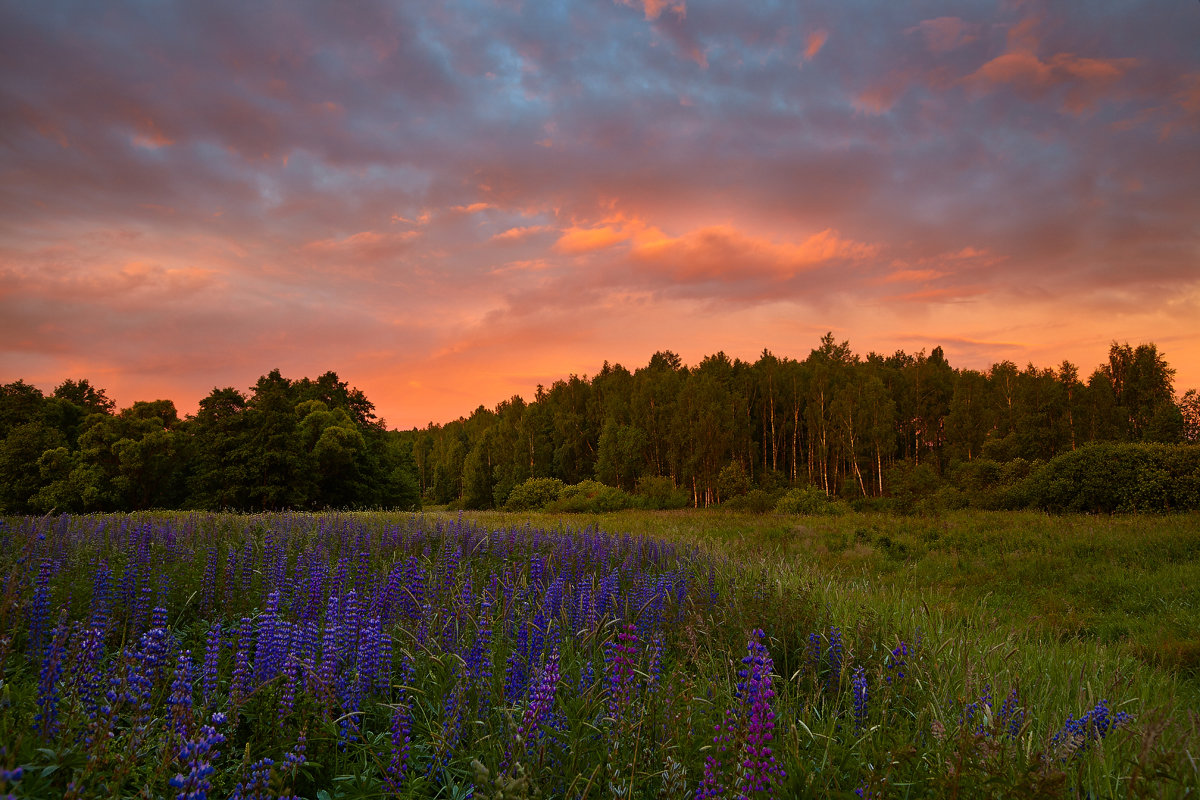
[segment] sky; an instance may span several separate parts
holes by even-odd
[[[1049,368],[1069,358],[1085,376],[1106,359],[1111,341],[1155,342],[1176,372],[1177,391],[1200,386],[1200,3],[1120,0],[1053,2],[587,0],[391,2],[0,0],[0,383],[22,379],[49,392],[65,378],[87,378],[121,405],[167,397],[188,413],[215,387],[247,388],[274,367],[293,379],[332,371],[365,393],[391,428],[445,422],[573,374],[595,374],[606,360],[638,369],[658,350],[674,350],[690,365],[718,351],[753,362],[763,350],[802,360],[828,330],[858,353],[943,349],[954,367],[982,369],[1003,360]]]

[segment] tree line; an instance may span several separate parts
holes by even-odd
[[[776,496],[789,487],[814,487],[832,498],[877,498],[910,491],[920,476],[943,481],[956,465],[971,463],[1037,463],[1097,442],[1195,443],[1200,431],[1200,402],[1194,389],[1176,401],[1173,370],[1153,343],[1132,346],[1113,342],[1107,359],[1084,380],[1077,366],[1065,360],[1055,370],[1003,361],[984,371],[952,368],[939,346],[930,352],[858,355],[828,333],[804,360],[781,358],[765,350],[753,364],[718,353],[688,367],[671,351],[655,352],[646,366],[633,371],[607,362],[593,378],[573,376],[538,389],[531,403],[515,396],[491,409],[480,406],[469,417],[408,432],[422,495],[431,503],[477,508],[503,507],[517,487],[532,479],[557,479],[567,486],[593,480],[643,498],[673,495],[694,506],[710,506],[756,491]]]
[[[418,508],[422,503],[467,508],[560,508],[564,510],[601,510],[633,504],[649,507],[709,506],[809,508],[822,497],[869,504],[882,498],[904,510],[935,494],[950,504],[1078,506],[1076,499],[1012,490],[1037,467],[1097,443],[1156,443],[1171,445],[1200,442],[1200,399],[1194,389],[1176,398],[1173,370],[1154,344],[1112,344],[1108,359],[1086,378],[1067,360],[1053,370],[1003,361],[983,371],[952,368],[939,346],[930,352],[857,355],[828,333],[803,361],[763,352],[753,363],[716,353],[689,367],[672,351],[659,351],[635,371],[607,362],[594,377],[574,375],[538,390],[529,403],[517,396],[458,420],[405,431],[386,430],[366,396],[328,372],[316,379],[289,380],[274,369],[245,393],[233,388],[213,389],[195,415],[181,418],[171,400],[140,402],[118,412],[102,390],[83,380],[66,380],[48,396],[20,380],[0,387],[0,510],[13,513],[160,508],[253,510],[339,508]],[[1138,451],[1144,463],[1169,457],[1157,451]]]
[[[259,379],[248,395],[234,388],[215,389],[199,403],[197,415],[181,418],[172,400],[140,401],[118,412],[106,393],[86,380],[66,380],[48,396],[22,380],[0,386],[0,510],[12,513],[161,509],[258,510],[341,508],[417,508],[420,502],[410,444],[401,433],[386,430],[366,397],[329,371],[316,379],[289,380],[275,370]]]

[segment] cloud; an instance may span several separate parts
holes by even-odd
[[[301,248],[303,252],[319,256],[370,262],[394,258],[410,249],[414,241],[420,238],[421,233],[415,230],[393,233],[382,233],[370,230],[339,238],[334,237],[310,241],[304,244]]]
[[[1057,52],[1044,58],[1036,54],[1043,44],[1036,33],[1040,20],[1036,17],[1027,17],[1009,31],[1007,48],[1005,52],[989,60],[964,79],[964,84],[979,91],[993,91],[1000,87],[1011,87],[1029,99],[1038,100],[1057,90],[1062,92],[1062,110],[1075,114],[1086,113],[1100,103],[1113,100],[1115,84],[1141,65],[1141,60],[1133,57],[1100,58],[1080,56],[1070,52]]]
[[[617,0],[620,4],[632,7],[642,6],[646,20],[656,20],[662,15],[664,11],[668,11],[682,18],[686,13],[686,0]]]
[[[804,61],[812,61],[821,50],[828,39],[828,32],[822,29],[819,29],[812,32],[807,36],[804,51]]]
[[[554,251],[568,255],[580,255],[606,249],[628,240],[632,234],[628,231],[611,226],[605,225],[600,227],[586,228],[573,227],[564,231],[554,245]]]
[[[514,242],[523,240],[536,235],[553,229],[546,225],[534,225],[532,226],[526,226],[512,227],[494,235],[491,237],[492,241],[509,242]]]
[[[904,33],[911,34],[917,33],[922,36],[929,51],[939,55],[960,48],[977,40],[980,25],[969,23],[958,17],[939,17],[922,21],[917,25],[907,29]]]
[[[631,255],[636,262],[661,271],[675,280],[687,282],[739,282],[765,279],[773,281],[785,280],[804,270],[829,262],[850,262],[870,258],[878,252],[878,246],[845,239],[830,229],[814,234],[801,242],[775,241],[746,234],[728,225],[713,225],[676,237],[648,235],[634,246]]]

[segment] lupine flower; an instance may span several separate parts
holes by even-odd
[[[638,651],[637,644],[638,640],[633,624],[628,624],[618,632],[616,642],[608,641],[605,646],[607,705],[609,716],[615,720],[619,719],[632,700],[634,668]]]
[[[214,623],[207,635],[204,657],[202,681],[202,692],[206,705],[211,705],[215,702],[218,679],[220,649],[222,644],[222,635],[220,623]]]
[[[185,741],[179,751],[178,757],[187,772],[176,774],[168,784],[173,788],[180,789],[176,800],[206,800],[211,784],[209,779],[214,771],[212,764],[221,754],[215,749],[225,742],[225,737],[217,731],[214,725],[225,724],[225,714],[214,714],[210,724],[202,726],[195,739]]]
[[[885,666],[888,672],[885,676],[885,681],[890,684],[894,681],[902,681],[906,676],[908,649],[906,643],[901,641],[898,646],[891,651],[885,663]]]
[[[868,691],[866,675],[863,666],[856,666],[851,680],[853,696],[855,724],[856,729],[860,729],[864,726],[867,716],[867,709]]]
[[[179,654],[171,689],[171,694],[169,700],[170,713],[168,719],[168,728],[177,735],[185,735],[191,726],[192,690],[191,678],[192,664],[190,651],[184,650]]]
[[[842,632],[836,627],[831,627],[829,635],[828,658],[830,670],[827,681],[827,688],[831,689],[839,684],[842,665],[843,649]]]
[[[408,765],[411,736],[411,718],[408,699],[393,708],[391,723],[391,756],[384,780],[385,789],[388,793],[399,795],[408,776]]]
[[[561,676],[559,666],[559,653],[553,649],[548,656],[534,688],[522,719],[520,730],[520,740],[528,747],[537,728],[547,722],[553,708],[557,686]]]
[[[1092,743],[1103,739],[1116,728],[1129,722],[1132,718],[1127,712],[1118,712],[1114,715],[1110,712],[1107,699],[1100,699],[1094,707],[1076,720],[1069,713],[1063,726],[1051,739],[1052,746],[1065,750],[1064,759],[1086,751]]]
[[[38,711],[33,720],[34,729],[45,739],[49,740],[58,733],[59,678],[61,674],[68,628],[65,610],[43,655],[39,676],[37,698]]]
[[[743,692],[742,713],[746,731],[745,757],[742,763],[743,771],[738,789],[743,797],[755,796],[774,797],[774,786],[785,777],[784,771],[776,759],[769,745],[773,737],[775,715],[771,702],[775,695],[772,683],[773,662],[766,647],[761,642],[765,632],[759,629],[753,631],[748,646],[748,654],[743,660],[745,668],[740,674],[744,679],[738,690]]]
[[[1019,706],[1018,688],[1014,687],[1002,705],[998,717],[998,722],[1006,728],[1007,735],[1012,739],[1016,739],[1024,723],[1025,717],[1025,710]]]

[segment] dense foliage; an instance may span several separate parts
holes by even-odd
[[[10,518],[0,530],[0,791],[19,797],[467,797],[668,798],[861,796],[1169,796],[1194,779],[1181,755],[1195,736],[1146,696],[1135,667],[1080,660],[974,623],[959,624],[912,609],[891,616],[820,588],[793,567],[702,550],[688,542],[521,525],[487,529],[468,520],[374,515],[192,516]]]
[[[1195,456],[1161,450],[1088,450],[1088,445],[1200,444],[1200,398],[1194,389],[1176,399],[1172,370],[1154,345],[1112,345],[1108,360],[1085,381],[1068,361],[1055,370],[999,362],[985,372],[952,368],[938,347],[930,353],[859,356],[828,334],[803,362],[764,353],[752,364],[717,354],[690,368],[671,352],[659,352],[635,373],[608,363],[594,378],[572,376],[539,390],[528,404],[520,396],[447,424],[406,431],[387,431],[365,396],[330,374],[294,381],[271,371],[246,395],[232,388],[214,389],[193,417],[181,419],[170,401],[139,402],[121,411],[86,380],[65,382],[49,396],[20,381],[0,387],[0,510],[15,513],[163,508],[228,509],[415,508],[424,503],[470,509],[585,511],[718,505],[739,510],[792,511],[810,506],[788,493],[812,489],[864,508],[1038,507],[1056,510],[1170,510],[1200,505],[1185,476]],[[1096,469],[1087,479],[1119,501],[1063,497],[1065,479]],[[1108,470],[1109,460],[1153,452],[1153,468]]]
[[[351,388],[330,371],[316,379],[288,380],[276,370],[260,378],[248,396],[233,388],[216,389],[200,402],[197,415],[181,420],[172,401],[138,402],[118,413],[104,393],[85,380],[64,382],[49,397],[22,381],[0,386],[0,511],[29,512],[179,508],[234,510],[345,508],[414,508],[420,505],[410,444],[375,418],[373,406],[359,390]]]
[[[515,397],[491,410],[480,407],[468,418],[411,432],[422,491],[429,502],[473,508],[529,507],[525,489],[511,506],[508,498],[529,479],[556,479],[570,485],[593,479],[636,496],[641,507],[662,508],[681,504],[704,506],[733,501],[737,507],[770,509],[783,499],[787,489],[810,487],[847,500],[894,497],[901,508],[938,502],[933,496],[945,486],[973,496],[941,499],[983,505],[989,501],[955,479],[956,471],[980,462],[997,466],[1009,483],[1042,463],[1096,442],[1200,442],[1200,400],[1193,389],[1176,402],[1170,367],[1154,345],[1112,345],[1109,359],[1084,382],[1069,361],[1054,370],[998,362],[986,372],[953,369],[938,347],[930,353],[857,356],[828,334],[803,362],[765,353],[752,364],[717,354],[689,368],[674,353],[660,352],[635,373],[608,363],[593,379],[574,377],[540,389],[532,403]]]

